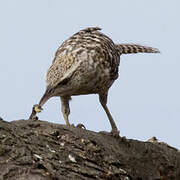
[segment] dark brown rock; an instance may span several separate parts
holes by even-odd
[[[104,133],[98,133],[75,127],[69,127],[62,125],[49,123],[43,121],[23,120],[8,122],[1,120],[0,123],[0,180],[43,180],[65,180],[70,179],[89,180],[93,179],[104,180],[104,179],[115,180],[180,180],[180,152],[176,149],[171,147],[164,143],[160,143],[156,141],[150,142],[143,142],[122,138],[116,138]]]

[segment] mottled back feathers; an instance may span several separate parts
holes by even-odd
[[[81,65],[88,74],[92,70],[98,66],[103,66],[100,68],[104,69],[108,68],[111,77],[117,79],[119,60],[120,62],[120,55],[118,50],[116,46],[110,38],[99,32],[100,28],[95,27],[93,28],[89,28],[82,30],[75,34],[63,43],[59,48],[56,53],[54,58],[53,63],[49,69],[47,75],[47,86],[54,87],[66,78],[70,78],[75,70]],[[86,64],[86,66],[83,66],[83,63]],[[79,70],[81,71],[81,67]]]
[[[153,48],[139,45],[135,44],[114,44],[112,40],[101,32],[99,32],[100,28],[96,27],[91,27],[80,31],[72,36],[63,43],[56,52],[54,60],[47,73],[46,82],[47,80],[47,88],[59,88],[58,96],[67,90],[69,95],[78,94],[98,93],[100,91],[107,90],[118,77],[118,69],[120,61],[120,54],[139,53],[159,53],[158,49]],[[63,91],[60,89],[63,88]]]

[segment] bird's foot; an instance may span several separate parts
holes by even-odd
[[[36,114],[41,112],[43,110],[41,106],[37,104],[35,104],[32,109],[32,112],[29,118],[30,119],[34,120],[38,120],[38,116],[37,118]]]
[[[67,126],[78,127],[76,128],[86,129],[86,128],[83,124],[79,124],[76,126],[73,124],[67,124]]]
[[[111,133],[110,131],[111,136],[116,137],[114,138],[119,138],[120,137],[119,132],[117,129],[112,129]]]
[[[110,132],[102,131],[98,132],[105,135],[109,135],[116,138],[120,138],[119,133],[119,131],[117,130],[113,130]]]
[[[85,129],[87,128],[82,124],[78,124],[76,127],[78,128]]]

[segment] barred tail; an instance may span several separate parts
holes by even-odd
[[[136,44],[118,44],[116,45],[118,49],[120,52],[120,54],[124,54],[139,53],[160,53],[160,51],[156,48],[149,47]]]

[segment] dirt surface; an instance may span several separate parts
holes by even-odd
[[[180,180],[180,152],[176,149],[171,147],[164,143],[158,143],[155,139],[150,142],[144,142],[122,138],[115,138],[107,134],[94,132],[74,127],[68,127],[64,125],[55,124],[42,121],[22,120],[7,122],[0,120],[0,180],[67,180],[91,180],[95,179],[102,180],[161,180]]]

